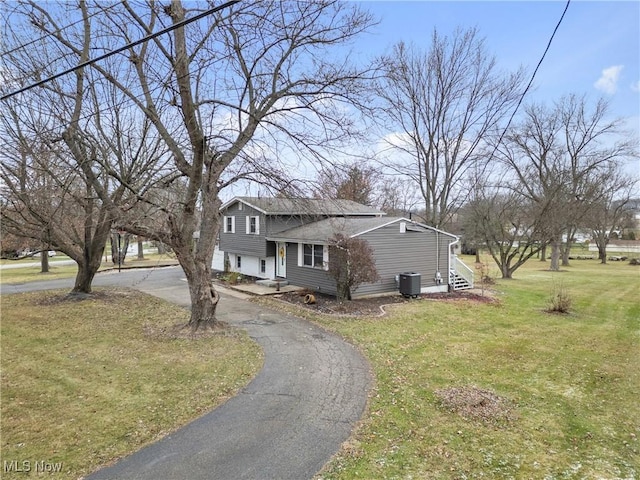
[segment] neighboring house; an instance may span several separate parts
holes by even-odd
[[[421,292],[439,292],[454,288],[470,288],[473,283],[473,272],[461,263],[452,252],[458,238],[453,235],[401,217],[386,217],[384,213],[366,206],[346,200],[323,200],[237,197],[222,206],[223,224],[220,234],[219,249],[225,253],[230,270],[265,279],[285,279],[291,284],[330,294],[336,294],[335,282],[328,274],[329,240],[337,233],[366,240],[372,248],[380,281],[362,285],[353,293],[354,297],[398,291],[398,275],[407,272],[421,273]]]

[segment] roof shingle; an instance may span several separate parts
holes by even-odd
[[[268,215],[321,215],[344,216],[362,215],[371,216],[383,216],[385,213],[372,207],[366,206],[350,200],[334,199],[320,199],[298,198],[296,199],[284,198],[237,197],[230,201],[222,207],[224,208],[235,201],[240,201]]]

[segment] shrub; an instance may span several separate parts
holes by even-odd
[[[240,283],[244,279],[243,274],[242,274],[238,272],[230,272],[222,277],[221,277],[223,281],[224,281],[229,284],[236,284]]]
[[[378,281],[379,277],[373,256],[373,250],[365,240],[349,237],[342,234],[336,234],[330,241],[328,273],[336,281],[337,297],[340,301],[352,299],[352,293],[359,285]]]
[[[565,314],[569,313],[572,303],[572,299],[568,291],[561,285],[554,285],[550,296],[549,305],[547,312],[552,313],[560,313]]]

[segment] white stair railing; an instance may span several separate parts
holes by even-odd
[[[457,255],[453,255],[454,260],[453,265],[454,275],[461,277],[469,284],[469,288],[473,288],[474,284],[474,271],[463,262],[459,259]]]

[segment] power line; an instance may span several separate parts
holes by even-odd
[[[571,0],[567,0],[564,10],[560,18],[555,27],[544,51],[535,69],[527,86],[523,92],[502,133],[489,158],[492,158],[501,143],[503,138],[510,126],[515,116],[525,97],[532,85],[536,75],[546,55],[550,48],[552,42],[562,22],[570,4]]]
[[[14,96],[49,82],[74,71],[104,59],[121,52],[157,37],[175,29],[196,21],[218,11],[231,6],[239,2],[241,0],[231,0],[219,6],[212,8],[201,13],[172,25],[152,34],[146,36],[141,39],[129,43],[117,49],[113,50],[93,59],[83,62],[76,66],[63,71],[35,83],[22,88],[0,97],[0,101],[6,100]]]

